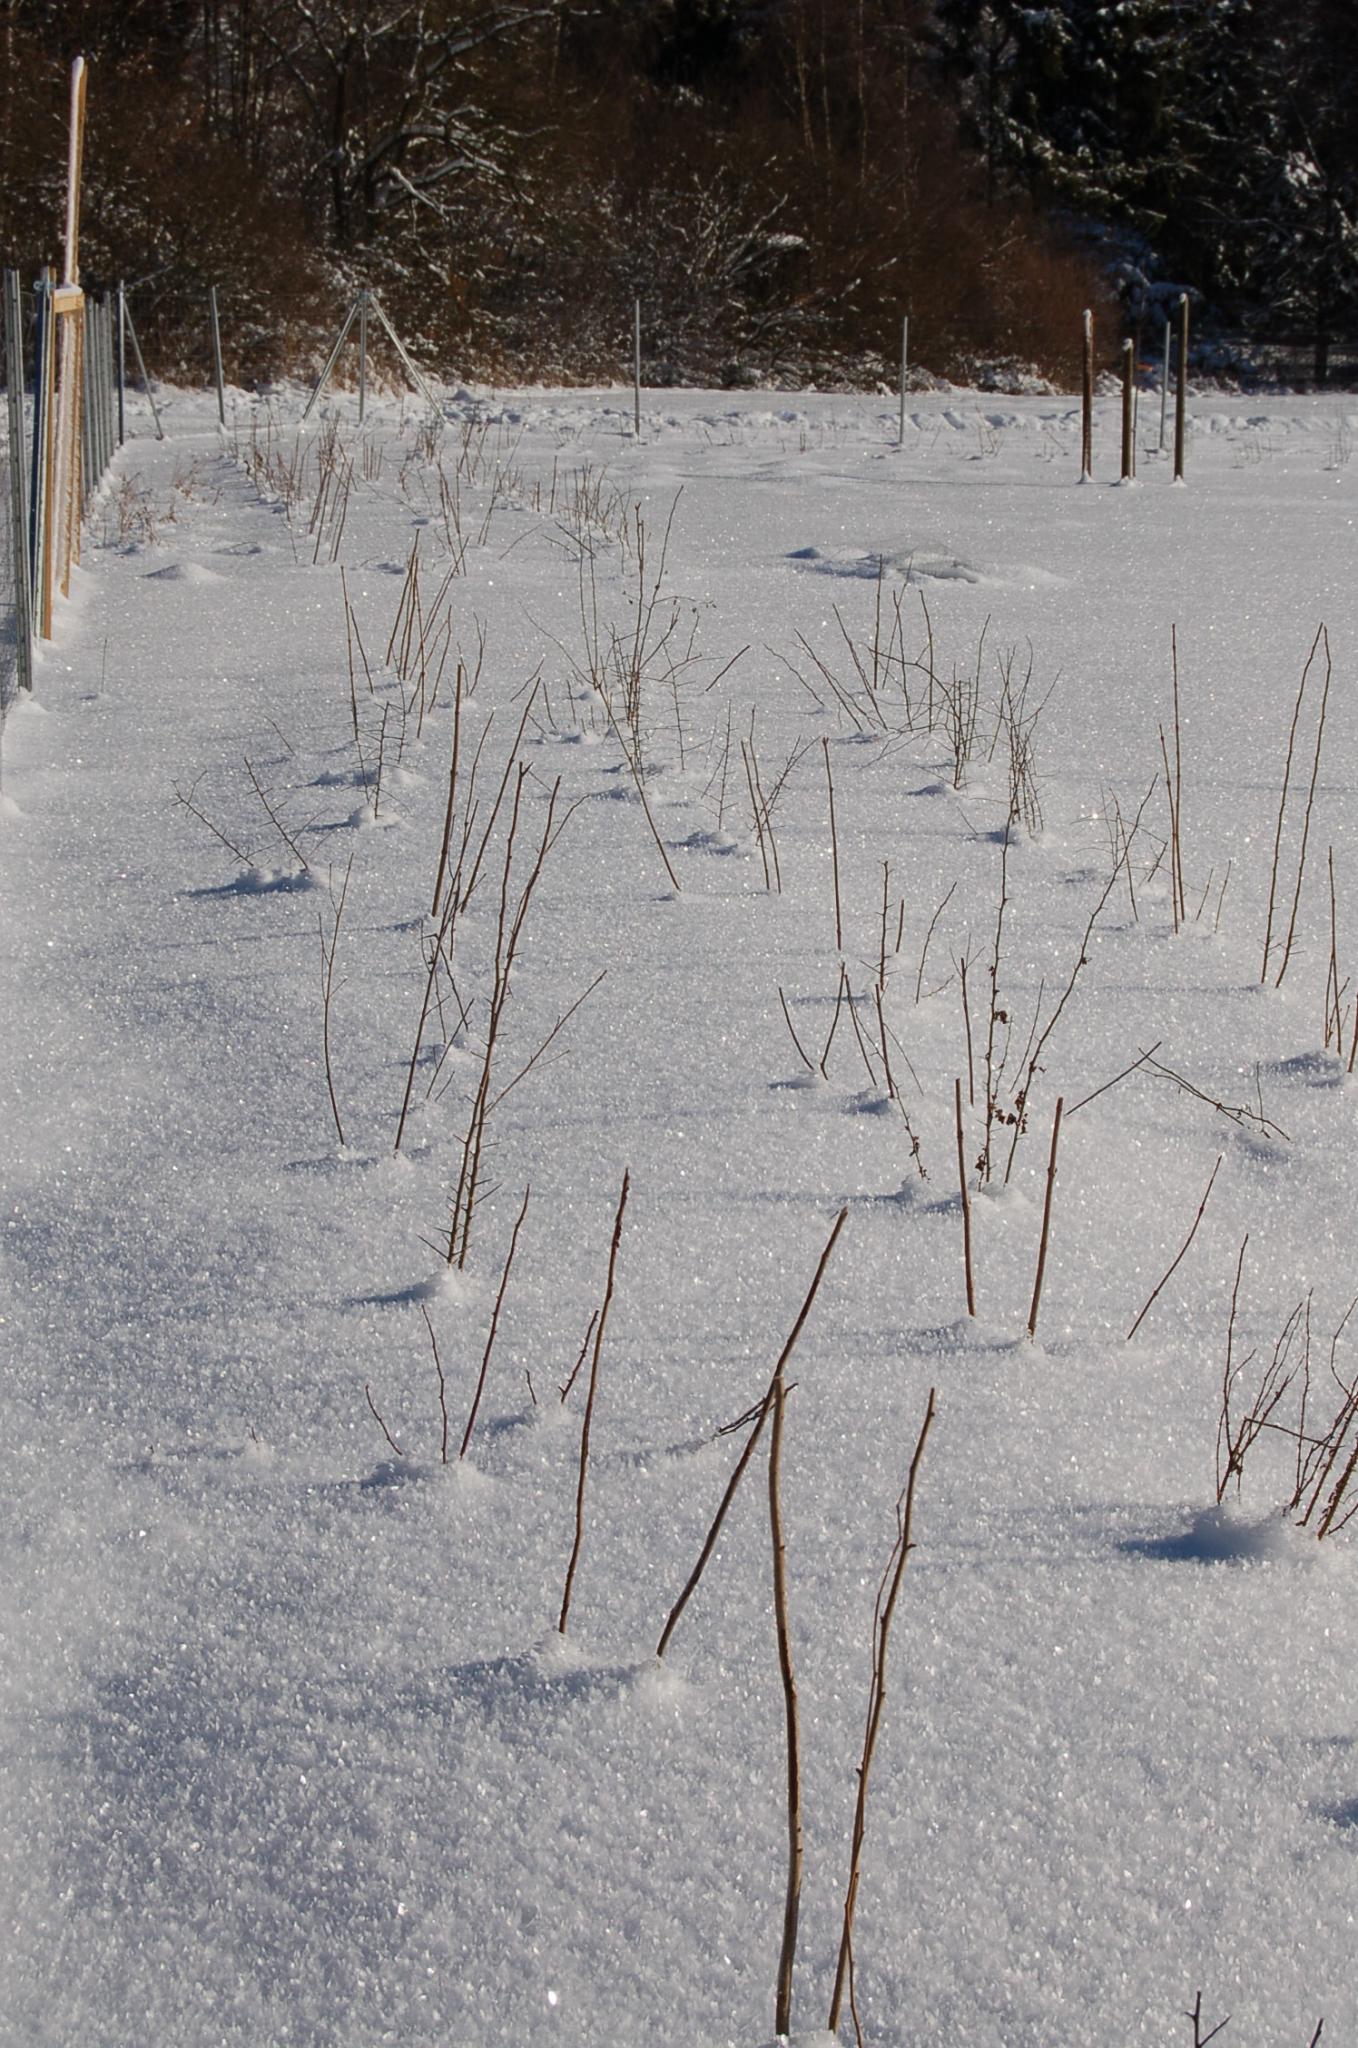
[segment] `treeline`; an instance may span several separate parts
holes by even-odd
[[[1249,297],[1257,245],[1228,219],[1225,129],[1258,123],[1272,34],[1300,51],[1298,21],[1312,25],[1310,99],[1270,116],[1269,148],[1296,211],[1283,222],[1253,133],[1250,202],[1299,319],[1341,321],[1352,285],[1352,165],[1315,110],[1333,74],[1322,59],[1352,45],[1352,0],[1067,0],[1045,7],[981,0],[0,0],[0,250],[27,271],[58,254],[62,221],[66,68],[81,51],[91,64],[82,263],[90,283],[127,279],[144,341],[162,368],[203,374],[205,287],[218,284],[231,373],[244,379],[309,366],[358,283],[374,286],[415,347],[448,373],[555,379],[615,375],[625,359],[633,296],[643,298],[652,380],[816,379],[890,374],[907,308],[915,359],[957,376],[1006,358],[1069,380],[1081,306],[1108,300],[1108,277],[1121,277],[1133,315],[1163,283],[1192,285],[1235,309]],[[1223,31],[1249,19],[1252,69],[1205,93],[1203,44],[1174,40],[1193,16]],[[1303,282],[1299,246],[1331,251]],[[1310,157],[1291,147],[1308,121]]]
[[[1333,341],[1358,341],[1358,0],[965,0],[934,0],[933,46],[961,97],[967,134],[984,157],[989,189],[1018,183],[1042,206],[1097,229],[1133,316],[1180,284],[1193,288],[1214,318],[1266,333],[1307,337],[1317,380],[1323,383]]]

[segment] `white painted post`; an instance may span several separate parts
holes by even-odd
[[[86,66],[83,56],[75,59],[72,68],[70,90],[70,115],[68,145],[68,171],[63,283],[72,286],[79,285],[79,213],[86,98]]]
[[[369,294],[365,288],[359,295],[359,393],[358,419],[361,426],[365,418],[367,370]]]

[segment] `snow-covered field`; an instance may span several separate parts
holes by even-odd
[[[1188,2043],[1224,2019],[1240,2048],[1358,2041],[1358,1529],[1316,1539],[1353,1445],[1343,1395],[1357,1373],[1358,1184],[1351,1061],[1358,982],[1358,404],[1197,398],[1184,490],[1149,447],[1135,489],[1116,488],[1115,402],[1099,417],[1098,484],[1080,487],[1074,404],[955,395],[919,401],[899,450],[891,400],[654,394],[637,444],[625,393],[456,396],[439,432],[396,400],[311,421],[238,407],[224,443],[202,398],[171,398],[163,446],[141,420],[100,499],[75,594],[5,735],[0,877],[4,1359],[0,1396],[0,2039],[8,2045],[758,2044],[772,2037],[787,1858],[787,1739],[773,1607],[766,1427],[707,1570],[660,1663],[655,1653],[841,1209],[848,1213],[789,1367],[780,1475],[806,1838],[792,2031],[825,2028],[841,1935],[877,1592],[930,1389],[935,1388],[868,1798],[853,1944],[862,2033],[871,2044]],[[1295,1374],[1216,1512],[1228,1344],[1234,1434],[1266,1374]],[[961,1083],[977,1314],[968,1317],[954,1102]],[[1036,1340],[1028,1337],[1057,1098],[1064,1103]],[[588,1390],[595,1365],[579,1551],[563,1635]],[[623,1172],[631,1174],[606,1325],[596,1346]]]

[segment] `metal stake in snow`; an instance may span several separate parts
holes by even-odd
[[[121,279],[117,287],[116,302],[115,364],[117,387],[117,437],[119,446],[123,445],[125,438],[126,335],[126,306],[124,285]]]
[[[6,269],[3,278],[3,309],[9,442],[10,527],[11,571],[13,577],[18,688],[31,692],[33,685],[32,648],[32,587],[28,531],[28,478],[26,473],[24,421],[23,310],[19,272]]]
[[[1187,292],[1180,295],[1180,321],[1178,343],[1178,360],[1176,386],[1174,476],[1175,482],[1185,482],[1186,405],[1188,369],[1189,309]]]
[[[1171,347],[1172,333],[1171,324],[1167,319],[1164,324],[1159,441],[1159,454],[1164,455],[1166,448],[1168,396],[1171,372]]]
[[[634,427],[637,440],[641,438],[641,301],[638,297],[634,303],[633,364],[634,372]]]
[[[220,425],[225,425],[224,382],[217,294],[217,288],[213,284],[209,289],[209,310],[215,381]]]
[[[908,341],[909,321],[908,316],[904,316],[902,322],[899,423],[898,434],[898,446],[904,446],[906,422],[906,404],[908,361]]]
[[[165,440],[164,431],[130,309],[124,296],[123,305],[123,319],[127,336],[131,343],[142,385],[154,419],[157,440]]]
[[[1135,479],[1135,430],[1134,407],[1135,381],[1135,344],[1129,337],[1123,344],[1122,428],[1121,459],[1121,481],[1126,483]]]
[[[1082,437],[1081,468],[1080,482],[1092,482],[1094,368],[1093,311],[1086,309],[1083,315]]]
[[[359,420],[363,420],[366,400],[367,340],[369,315],[376,320],[394,349],[412,385],[426,401],[432,413],[437,414],[440,409],[428,383],[415,365],[373,291],[365,288],[359,291],[331,347],[322,370],[302,415],[302,424],[306,421],[328,384],[342,350],[356,321],[359,325],[360,359],[359,388]]]

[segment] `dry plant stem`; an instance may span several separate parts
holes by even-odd
[[[233,857],[242,868],[249,869],[255,865],[254,855],[229,838],[195,803],[196,790],[203,777],[199,776],[186,794],[175,784],[174,791],[174,802],[205,826],[212,835]]]
[[[1159,726],[1159,737],[1165,781],[1170,828],[1168,845],[1170,857],[1170,882],[1173,929],[1177,936],[1181,928],[1182,920],[1178,883],[1178,831],[1175,807],[1175,792],[1164,727]]]
[[[912,1534],[916,1485],[925,1447],[936,1412],[936,1393],[931,1387],[903,1494],[897,1505],[897,1537],[878,1588],[874,1610],[871,1677],[863,1746],[857,1773],[858,1783],[851,1843],[850,1871],[845,1899],[838,1961],[827,2026],[831,2034],[838,2030],[846,1985],[853,2003],[853,1929],[865,1837],[869,1781],[887,1696],[887,1654],[892,1623],[904,1574],[913,1545]]]
[[[775,788],[772,801],[767,797],[764,790],[753,737],[753,719],[752,730],[748,748],[749,768],[770,856],[773,864],[773,887],[781,894],[781,867],[773,825],[773,806],[781,789],[781,781]]]
[[[889,910],[889,892],[890,870],[889,861],[883,861],[883,890],[880,929],[878,987],[879,995],[885,989],[886,981],[887,937]]]
[[[1249,1236],[1247,1232],[1242,1240],[1238,1256],[1230,1303],[1216,1445],[1217,1505],[1221,1504],[1231,1477],[1236,1468],[1235,1446],[1231,1426],[1231,1392],[1236,1370],[1234,1363],[1234,1341],[1240,1291]]]
[[[500,1316],[515,1258],[520,1231],[526,1215],[531,1196],[531,1184],[525,1190],[523,1201],[514,1224],[506,1262],[502,1273],[470,1411],[458,1455],[460,1461],[465,1459],[473,1433],[486,1383],[497,1334]]]
[[[1107,1082],[1103,1084],[1065,1112],[1067,1119],[1096,1099],[1109,1091],[1131,1075],[1157,1051],[1162,1041],[1156,1041],[1149,1050],[1138,1055],[1137,1059]]]
[[[393,1437],[384,1420],[373,1402],[369,1383],[365,1383],[364,1388],[365,1398],[372,1414],[390,1447],[398,1457],[404,1457],[405,1453]]]
[[[575,1578],[583,1542],[585,1499],[591,1430],[597,1390],[601,1351],[615,1285],[617,1260],[630,1184],[630,1172],[625,1170],[614,1222],[604,1299],[599,1314],[591,1362],[590,1378],[581,1432],[574,1540],[565,1580],[558,1630],[562,1635],[566,1633]]]
[[[334,987],[334,970],[340,931],[347,895],[353,860],[352,853],[347,864],[339,898],[335,905],[333,925],[328,945],[323,926],[318,916],[318,923],[322,960],[322,1016],[323,1058],[330,1104],[341,1149],[346,1145],[334,1080],[331,1039],[331,1022]]]
[[[972,1240],[972,1215],[965,1156],[963,1120],[960,1077],[955,1082],[955,1114],[959,1180],[962,1216],[966,1294],[968,1315],[974,1318],[976,1314]]]
[[[844,985],[847,1013],[855,1035],[868,1079],[869,1087],[875,1089],[878,1085],[876,1071],[869,1042],[858,1020],[857,1005],[846,970],[844,970]]]
[[[1272,858],[1261,977],[1261,982],[1267,981],[1270,966],[1277,895],[1280,856],[1297,734],[1308,680],[1320,643],[1323,626],[1318,631],[1303,669],[1291,719],[1285,756],[1284,771]]]
[[[1081,972],[1088,963],[1088,947],[1097,923],[1115,887],[1120,860],[1114,866],[1104,887],[1088,918],[1067,984],[1026,1058],[1023,1077],[1016,1101],[1018,1116],[1013,1127],[1005,1171],[1006,1184],[1011,1174],[1018,1145],[1025,1127],[1026,1115],[1033,1084],[1039,1071],[1043,1053],[1073,994]],[[1126,858],[1155,785],[1151,784],[1138,809],[1131,836],[1124,847],[1122,859]]]
[[[772,891],[772,879],[765,836],[764,822],[758,800],[746,741],[741,740],[742,759],[745,770],[755,829],[763,867],[766,891]]]
[[[1305,865],[1316,791],[1320,769],[1328,701],[1332,676],[1332,663],[1327,630],[1322,623],[1318,638],[1324,649],[1325,670],[1318,716],[1313,764],[1304,815],[1295,884],[1288,927],[1275,985],[1280,987],[1291,957],[1303,885]]]
[[[1256,1128],[1265,1134],[1290,1142],[1289,1134],[1261,1111],[1245,1105],[1228,1105],[1199,1089],[1185,1077],[1153,1057],[1153,1049],[1149,1052],[1141,1054],[1139,1063],[1144,1062],[1153,1073],[1172,1082],[1183,1091],[1239,1126]]]
[[[920,1001],[927,957],[931,942],[940,919],[958,885],[954,882],[948,889],[934,913],[927,931],[920,957],[915,992],[915,1001],[917,1005]],[[905,907],[902,903],[902,914]]]
[[[1131,1341],[1145,1317],[1189,1250],[1203,1218],[1215,1180],[1223,1162],[1224,1155],[1218,1155],[1191,1227],[1181,1247],[1165,1273],[1156,1285],[1128,1331],[1126,1341]]]
[[[426,1026],[434,997],[440,961],[448,945],[455,902],[451,897],[445,907],[444,917],[431,943],[424,992],[408,1067],[405,1088],[393,1147],[394,1153],[399,1154],[413,1094],[413,1088]]]
[[[1236,1423],[1231,1412],[1234,1382],[1256,1355],[1252,1350],[1233,1372],[1229,1365],[1230,1332],[1228,1332],[1228,1366],[1223,1375],[1221,1412],[1218,1431],[1218,1502],[1233,1479],[1240,1492],[1246,1460],[1254,1445],[1266,1431],[1281,1430],[1282,1434],[1295,1437],[1296,1432],[1274,1423],[1273,1416],[1283,1402],[1299,1369],[1309,1378],[1310,1329],[1310,1296],[1306,1297],[1289,1315],[1275,1344],[1271,1360],[1260,1377],[1247,1412]],[[1289,1363],[1298,1333],[1302,1332],[1304,1356],[1300,1367]]]
[[[531,710],[536,698],[538,686],[536,680],[529,693],[515,738],[507,756],[501,779],[486,827],[481,839],[467,882],[460,895],[460,910],[466,910],[472,898],[503,801],[516,767],[519,767],[519,781],[516,791],[516,801],[526,772],[519,763],[518,757]]]
[[[1331,1340],[1329,1358],[1330,1373],[1343,1395],[1341,1405],[1317,1446],[1306,1439],[1306,1398],[1304,1390],[1297,1426],[1298,1444],[1298,1471],[1292,1506],[1299,1507],[1309,1492],[1310,1498],[1298,1519],[1300,1527],[1308,1526],[1342,1453],[1358,1411],[1358,1380],[1348,1383],[1340,1379],[1335,1363],[1338,1341],[1358,1305],[1358,1298],[1350,1303]],[[1358,1445],[1356,1441],[1334,1487],[1317,1533],[1321,1541],[1329,1533],[1358,1465]],[[1341,1529],[1355,1511],[1352,1507],[1339,1524]]]
[[[968,1096],[969,1105],[975,1107],[975,1082],[973,1040],[968,991],[968,961],[964,955],[959,962],[962,1008],[967,1056]]]
[[[443,891],[447,875],[447,866],[454,819],[459,763],[462,709],[464,694],[465,672],[463,664],[459,661],[456,668],[453,726],[447,802],[430,917],[437,920]]]
[[[465,1267],[489,1117],[507,1091],[492,1096],[492,1076],[498,1041],[511,988],[512,971],[530,902],[560,828],[553,828],[560,783],[555,783],[547,805],[547,814],[539,847],[512,918],[507,908],[523,784],[529,771],[520,767],[507,836],[499,906],[492,989],[481,1070],[464,1140],[450,1227],[447,1262]]]
[[[822,744],[829,800],[829,817],[834,895],[836,948],[842,955],[843,949],[843,934],[839,858],[833,782],[827,738],[822,737]]]
[[[828,1080],[828,1061],[834,1040],[844,1000],[846,981],[846,972],[842,962],[834,1009],[829,1031],[819,1064],[821,1075]]]
[[[261,804],[274,827],[285,849],[298,864],[301,870],[310,877],[312,871],[294,836],[288,832],[261,783],[250,759],[243,756],[244,765],[249,779]]]
[[[1193,2048],[1207,2048],[1207,2044],[1217,2038],[1229,2024],[1230,2016],[1219,2023],[1207,2034],[1202,2034],[1202,1994],[1200,1990],[1196,1994],[1194,2007],[1183,2015],[1193,2024]]]
[[[725,1518],[756,1448],[777,1389],[783,1382],[785,1371],[813,1305],[838,1238],[848,1215],[847,1207],[839,1212],[821,1255],[810,1287],[777,1363],[767,1391],[753,1413],[753,1427],[725,1489],[697,1562],[668,1617],[657,1646],[656,1658],[663,1658],[678,1622],[698,1585],[718,1540]]]
[[[803,1867],[803,1829],[802,1822],[799,1713],[788,1611],[785,1543],[781,1499],[781,1470],[783,1429],[788,1391],[781,1374],[775,1383],[768,1469],[775,1619],[784,1702],[786,1734],[788,1858],[782,1939],[776,1986],[775,2033],[786,2037],[791,2031],[792,1990]]]
[[[982,1153],[982,1181],[990,1180],[992,1136],[997,1109],[998,1076],[995,1055],[996,1034],[1001,1015],[998,990],[1004,926],[1008,897],[1008,862],[1011,828],[1006,824],[1002,845],[999,895],[989,977],[990,987],[985,1058],[985,1129]]]
[[[501,1106],[506,1098],[533,1070],[570,1020],[599,987],[609,971],[602,968],[593,981],[558,1018],[530,1056],[488,1104],[486,1114],[490,1115]]]
[[[1337,904],[1333,845],[1328,848],[1327,862],[1329,891],[1330,945],[1325,998],[1324,1045],[1327,1050],[1334,1039],[1338,1039],[1342,1050],[1342,994],[1339,973],[1338,956]]]
[[[787,1002],[783,990],[779,987],[778,994],[786,1024],[794,1045],[808,1072],[815,1072],[815,1064],[805,1050],[793,1026]]]
[[[427,1308],[421,1303],[421,1310],[429,1336],[438,1384],[438,1392],[441,1420],[440,1460],[445,1466],[448,1462],[449,1419],[446,1396],[446,1381],[436,1336]]]
[[[586,1358],[598,1319],[599,1312],[597,1308],[592,1314],[574,1366],[566,1381],[559,1390],[561,1403],[565,1404],[574,1386]]]
[[[1034,1286],[1027,1328],[1029,1340],[1035,1340],[1048,1248],[1053,1197],[1057,1168],[1057,1154],[1063,1110],[1063,1098],[1058,1098],[1055,1107],[1045,1193],[1042,1225]]]
[[[682,894],[682,889],[655,821],[646,792],[642,770],[606,698],[604,702],[605,711],[622,751],[637,791],[648,826],[675,893]]]
[[[892,1071],[889,1052],[889,1033],[885,1021],[883,1007],[883,991],[880,982],[873,991],[879,1029],[879,1040],[880,1052],[889,1099],[896,1101],[900,1100],[899,1094]]]

